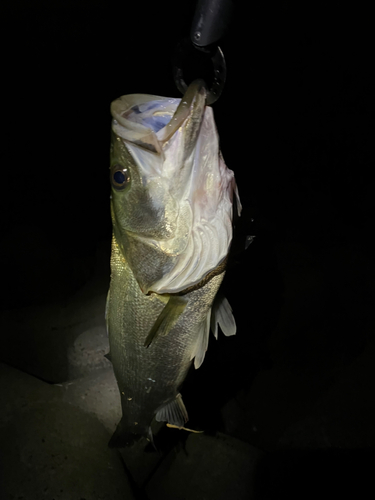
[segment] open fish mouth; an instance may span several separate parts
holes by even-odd
[[[135,104],[126,112],[122,113],[122,117],[134,123],[137,123],[152,130],[156,133],[169,124],[181,100],[182,99],[168,99],[156,101],[157,100],[152,100],[143,104]]]
[[[194,110],[194,104],[200,97],[204,96],[200,100],[200,111],[201,115],[204,113],[206,92],[203,80],[198,80],[192,83],[182,99],[140,94],[134,94],[120,97],[111,103],[111,113],[115,122],[113,127],[118,135],[128,141],[139,145],[153,152],[162,153],[163,146],[178,129]],[[197,119],[201,122],[201,116]]]

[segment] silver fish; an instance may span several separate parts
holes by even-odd
[[[112,131],[110,176],[112,185],[111,208],[113,231],[111,262],[111,279],[106,308],[106,319],[110,345],[109,359],[112,363],[120,392],[123,416],[109,444],[118,448],[132,443],[140,434],[152,440],[151,423],[153,419],[182,427],[189,418],[179,390],[193,361],[196,369],[202,364],[208,344],[210,326],[217,339],[219,325],[226,336],[236,334],[236,327],[231,308],[226,299],[218,295],[214,301],[225,273],[225,267],[232,238],[233,197],[240,214],[241,207],[233,172],[227,168],[219,151],[218,136],[211,107],[206,106],[206,91],[202,81],[197,80],[191,84],[182,99],[136,94],[123,96],[111,103]]]

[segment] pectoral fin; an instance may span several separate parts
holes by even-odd
[[[209,310],[206,317],[199,327],[199,329],[196,341],[196,345],[194,351],[193,357],[195,357],[194,361],[194,365],[195,369],[198,369],[204,361],[205,354],[207,350],[208,346],[209,338],[210,324],[211,310]]]
[[[184,311],[187,304],[187,300],[180,296],[170,296],[170,297],[166,305],[159,315],[153,326],[148,334],[144,344],[145,347],[149,347],[152,342],[159,336],[166,336],[176,324],[179,318]]]

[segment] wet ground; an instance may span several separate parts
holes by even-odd
[[[235,172],[245,210],[236,225],[234,255],[223,286],[239,327],[236,337],[211,339],[202,368],[191,371],[181,391],[190,416],[188,428],[205,431],[200,435],[163,427],[155,428],[158,454],[142,441],[129,450],[111,450],[106,446],[120,416],[119,396],[111,365],[104,356],[108,349],[103,314],[109,279],[110,224],[108,202],[109,101],[124,93],[141,92],[177,96],[170,74],[170,49],[188,28],[175,21],[172,9],[164,20],[170,30],[158,30],[155,43],[155,25],[163,21],[157,4],[146,13],[135,6],[131,17],[126,6],[93,2],[88,5],[3,5],[5,45],[4,143],[1,153],[1,250],[0,371],[0,497],[9,500],[97,500],[101,499],[202,500],[234,498],[238,500],[309,499],[324,495],[364,498],[374,489],[371,483],[375,451],[374,354],[375,346],[374,173],[374,111],[373,82],[366,16],[338,4],[331,7],[288,2],[268,7],[254,7],[250,21],[240,14],[222,46],[228,62],[228,83],[214,110],[226,162]],[[242,251],[248,234],[257,236],[246,252]],[[125,29],[114,26],[114,19],[130,19]],[[140,36],[149,48],[147,54],[138,52]],[[17,36],[22,42],[22,52],[10,43]],[[245,82],[244,67],[252,70],[251,82]],[[195,7],[186,3],[186,20]]]

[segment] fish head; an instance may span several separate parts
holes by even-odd
[[[231,219],[233,184],[233,172],[226,167],[219,152],[217,131],[214,123],[212,109],[206,106],[206,90],[203,81],[197,80],[191,84],[182,99],[138,94],[123,96],[111,104],[112,127],[110,175],[112,189],[111,208],[115,239],[120,248],[143,292],[171,293],[179,291],[201,279],[226,257],[231,238]],[[209,228],[215,218],[219,223],[217,228]],[[204,245],[204,238],[209,239],[209,244]]]
[[[161,171],[162,163],[161,154],[140,145],[126,141],[112,130],[111,145],[110,179],[112,188],[111,199],[113,223],[118,241],[121,242],[129,233],[140,237],[161,240],[173,238],[176,230],[178,214],[178,203],[170,192],[169,180],[163,176]]]

